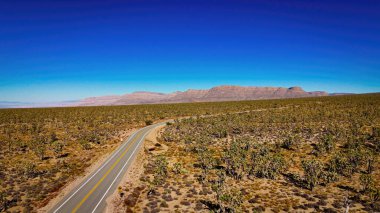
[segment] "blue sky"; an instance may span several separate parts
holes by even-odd
[[[192,88],[207,88],[217,85],[225,84],[261,86],[301,86],[306,90],[324,90],[330,92],[353,92],[360,93],[380,91],[380,10],[380,2],[375,0],[352,1],[322,0],[318,1],[298,0],[289,1],[259,0],[229,0],[181,0],[75,1],[71,0],[61,1],[24,1],[15,0],[0,2],[0,101],[48,102],[79,99],[83,97],[125,93],[140,90],[167,92]]]

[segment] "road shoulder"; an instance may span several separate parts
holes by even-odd
[[[56,196],[49,201],[48,204],[38,210],[37,212],[42,213],[48,212],[50,210],[58,203],[68,194],[76,187],[84,181],[87,177],[98,169],[114,152],[116,150],[122,145],[124,141],[128,139],[136,129],[134,128],[135,129],[128,130],[122,137],[121,142],[112,149],[113,151],[110,152],[104,155],[99,157],[99,159],[95,161],[92,165],[87,168],[86,169],[83,175],[76,177],[71,181],[66,184],[60,191],[57,196]]]
[[[123,193],[129,189],[133,189],[136,184],[139,180],[144,171],[144,164],[148,157],[148,155],[158,142],[157,137],[159,133],[165,126],[159,126],[155,128],[146,136],[144,141],[140,148],[140,149],[118,186],[117,190],[106,200],[106,206],[105,213],[120,213],[125,212],[127,210],[123,204],[126,194]],[[160,152],[165,151],[166,147],[160,147]]]

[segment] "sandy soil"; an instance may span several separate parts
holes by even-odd
[[[158,143],[157,136],[164,126],[160,126],[151,132],[146,138],[143,145],[144,148],[140,150],[131,165],[128,169],[126,174],[119,185],[118,190],[111,195],[106,201],[107,205],[105,212],[109,213],[118,212],[125,212],[125,209],[123,209],[121,203],[123,197],[119,196],[121,191],[128,191],[127,187],[128,188],[132,189],[134,185],[133,183],[136,183],[143,173],[144,169],[144,164],[147,158],[146,154],[149,153],[159,154],[167,151],[167,146],[161,143],[159,149],[154,149],[155,145]],[[88,167],[83,175],[74,179],[74,180],[69,182],[58,194],[58,195],[51,199],[47,205],[39,209],[38,212],[46,212],[52,208],[64,197],[70,192],[79,184],[90,174],[92,173],[104,163],[117,147],[119,147],[123,141],[129,137],[136,129],[132,129],[127,131],[126,131],[121,135],[119,144],[114,144],[112,151],[102,156],[97,160],[89,167]],[[176,119],[180,120],[185,119],[195,116],[184,116]],[[155,123],[164,122],[171,122],[174,120],[170,119],[171,120],[160,120]],[[216,116],[220,114],[215,114],[211,115],[204,115],[200,117]],[[235,112],[238,113],[244,113],[242,112]]]
[[[125,192],[129,193],[129,191],[133,189],[140,184],[140,179],[144,173],[144,165],[150,156],[153,155],[155,156],[159,154],[164,153],[169,149],[165,144],[158,142],[157,138],[162,131],[165,126],[161,126],[154,129],[151,133],[147,135],[143,144],[144,148],[140,150],[120,183],[117,190],[107,199],[107,205],[104,213],[117,213],[128,212],[127,207],[121,203],[125,200]],[[195,118],[195,116],[184,116],[176,119],[178,120],[187,119],[192,117]],[[203,115],[199,117],[208,117],[220,115],[221,114],[213,114],[211,115]],[[171,120],[161,120],[158,122],[173,122],[172,118]],[[236,112],[236,114],[243,113],[245,112]],[[180,202],[174,202],[173,206],[174,205]],[[261,109],[256,111],[262,111]],[[157,145],[159,144],[159,148]],[[174,162],[170,162],[171,164]]]
[[[51,199],[47,205],[39,209],[38,212],[46,212],[50,210],[52,208],[64,197],[83,181],[89,175],[102,165],[113,152],[115,150],[122,144],[122,142],[126,140],[133,132],[138,130],[134,128],[129,130],[122,133],[120,137],[120,143],[116,144],[113,144],[114,147],[112,148],[110,152],[100,157],[89,167],[86,170],[82,176],[78,177],[77,177],[72,181],[71,181],[60,191],[58,195]]]
[[[119,191],[113,195],[113,202],[109,203],[109,207],[107,212],[160,212],[207,212],[211,211],[198,201],[215,199],[209,187],[204,187],[198,183],[196,174],[200,174],[194,167],[194,156],[187,152],[180,143],[173,142],[169,143],[157,141],[157,137],[162,132],[154,131],[155,135],[144,143],[144,151],[138,154],[144,156],[137,162],[139,168],[132,173],[135,177],[128,178],[120,184],[121,186]],[[315,205],[320,205],[322,209],[334,209],[338,212],[344,212],[345,207],[344,201],[349,195],[335,185],[343,183],[341,182],[334,183],[327,187],[317,186],[315,190],[311,192],[307,189],[301,188],[287,181],[284,177],[281,176],[274,180],[261,178],[257,178],[253,181],[246,178],[237,183],[230,178],[226,184],[240,189],[244,197],[246,207],[253,211],[276,212],[316,212]],[[148,193],[149,184],[147,180],[152,180],[152,176],[149,171],[149,166],[144,167],[144,163],[152,162],[153,158],[162,152],[168,159],[168,168],[172,168],[174,163],[178,162],[182,164],[185,172],[179,175],[170,174],[167,178],[165,184],[156,188],[153,194]],[[355,202],[350,207],[350,212],[364,212],[364,207],[361,203]],[[289,155],[295,153],[285,153],[286,158],[295,160],[299,166],[301,158],[298,156]],[[310,144],[302,149],[305,153],[311,152]],[[223,143],[218,146],[223,148]],[[298,169],[296,174],[301,173]],[[270,138],[264,140],[270,141]]]

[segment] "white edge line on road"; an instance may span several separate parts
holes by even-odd
[[[121,147],[123,147],[130,142],[130,141],[138,131],[134,132],[122,146],[110,157],[108,159],[92,176],[88,179],[68,198],[52,213],[55,213],[71,199],[78,191],[82,188],[98,173],[111,159],[115,157],[115,155],[119,153],[123,148]]]
[[[146,133],[145,133],[138,143],[138,145],[137,145],[132,153],[115,178],[104,194],[100,200],[97,204],[92,212],[93,213],[94,213],[106,195],[109,191],[111,187],[112,187],[116,180],[122,172],[127,164],[128,164],[129,160],[134,156],[134,154],[138,148],[139,148],[141,144],[140,143],[144,140],[146,135],[149,133],[150,133],[151,130],[150,130]],[[159,126],[158,124],[157,126]]]

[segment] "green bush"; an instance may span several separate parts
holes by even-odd
[[[368,195],[371,202],[374,203],[380,200],[380,189],[373,187],[369,189]]]
[[[323,172],[323,164],[319,161],[315,159],[310,159],[312,160],[302,160],[302,166],[304,173],[304,179],[307,185],[310,190],[313,190],[315,186],[316,186],[320,183]]]
[[[172,169],[175,174],[181,174],[183,170],[182,164],[180,163],[174,163],[173,168],[174,169]]]
[[[248,154],[249,144],[244,140],[234,140],[227,149],[224,150],[223,157],[222,157],[225,163],[226,167],[226,172],[229,176],[230,175],[236,179],[241,179],[243,175],[243,173],[246,169],[248,161]]]
[[[157,157],[156,158],[153,164],[154,166],[154,178],[153,183],[155,186],[160,185],[164,183],[166,178],[168,174],[168,162],[165,156],[161,155]]]
[[[270,153],[267,149],[263,147],[257,151],[252,152],[252,157],[251,161],[252,163],[251,174],[253,174],[257,177],[263,178],[274,179],[282,172],[284,171],[287,166],[287,164],[284,158],[281,154],[275,153]]]
[[[301,142],[301,137],[297,134],[293,135],[291,135],[287,136],[283,142],[282,141],[281,147],[283,147],[283,148],[291,150],[291,149],[298,148]]]
[[[315,147],[314,153],[317,155],[323,155],[327,153],[331,153],[331,152],[335,147],[335,143],[333,135],[330,133],[326,133],[328,134],[323,134],[323,135],[319,140]]]
[[[361,174],[359,179],[360,181],[361,187],[362,185],[362,189],[365,193],[366,192],[371,189],[374,185],[374,181],[372,175],[368,174]]]
[[[151,120],[146,120],[145,122],[146,126],[152,125],[153,123],[153,121]]]

